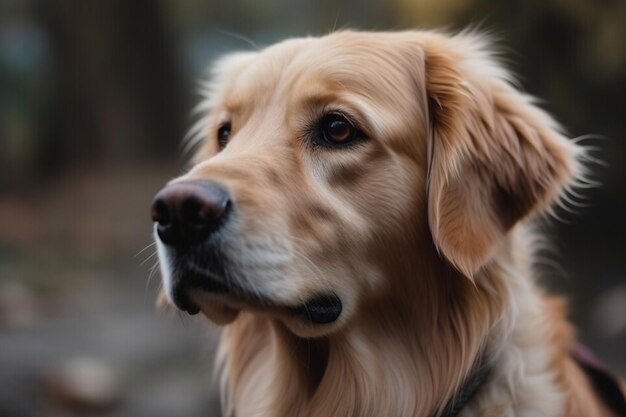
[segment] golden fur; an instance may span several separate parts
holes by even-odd
[[[531,221],[546,212],[572,187],[585,183],[582,148],[566,138],[553,119],[513,86],[510,76],[495,60],[484,37],[469,33],[450,36],[434,32],[369,33],[345,31],[322,37],[287,40],[257,52],[233,53],[217,63],[201,109],[204,116],[193,132],[198,148],[191,171],[174,181],[209,178],[226,186],[237,206],[238,221],[230,227],[227,249],[236,255],[236,267],[246,285],[280,303],[292,304],[329,289],[339,295],[345,308],[337,321],[324,327],[305,323],[275,309],[225,296],[194,294],[207,318],[225,325],[218,353],[225,415],[269,417],[430,416],[450,400],[479,357],[494,364],[490,378],[460,416],[609,416],[569,354],[574,339],[562,302],[548,297],[536,286],[534,264],[539,237]],[[309,146],[305,129],[329,110],[346,114],[365,131],[368,140],[344,150]],[[228,145],[220,152],[214,133],[225,120],[232,121],[232,133]],[[166,265],[167,255],[161,247],[161,262]],[[168,292],[167,269],[164,265],[165,288]]]

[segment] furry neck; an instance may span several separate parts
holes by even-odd
[[[556,375],[548,369],[555,350],[551,343],[553,331],[542,317],[547,308],[532,279],[533,243],[529,239],[532,235],[522,228],[504,245],[494,262],[472,281],[441,264],[424,266],[416,276],[399,280],[404,286],[399,291],[382,294],[359,312],[358,317],[341,331],[322,339],[307,340],[296,337],[279,323],[271,319],[244,313],[224,331],[218,358],[222,368],[223,400],[227,416],[249,417],[336,416],[396,416],[429,417],[452,397],[472,368],[477,357],[485,355],[499,371],[479,394],[500,405],[504,409],[515,406],[514,395],[534,395],[547,401],[537,401],[537,415],[550,416],[563,407],[563,399],[555,385]],[[526,387],[528,378],[541,382],[539,390]]]

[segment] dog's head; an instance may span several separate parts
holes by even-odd
[[[470,35],[446,36],[430,32],[375,33],[339,32],[324,37],[289,40],[256,52],[229,54],[217,64],[207,100],[194,166],[184,175],[168,184],[155,198],[153,212],[165,292],[172,303],[192,313],[202,310],[210,319],[224,324],[234,319],[240,309],[273,316],[302,336],[323,335],[349,323],[371,300],[390,291],[402,292],[405,281],[425,279],[416,272],[433,261],[448,265],[472,280],[493,258],[515,224],[547,209],[572,182],[578,170],[578,149],[560,134],[553,120],[512,87],[506,73],[491,58],[481,37]]]

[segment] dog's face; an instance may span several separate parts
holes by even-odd
[[[564,145],[551,128],[525,123],[510,106],[530,106],[500,79],[494,84],[454,62],[465,58],[467,52],[439,43],[439,39],[409,34],[370,34],[346,32],[319,38],[289,40],[260,51],[229,55],[217,65],[194,165],[188,173],[170,183],[155,199],[153,212],[165,292],[173,303],[192,313],[200,310],[215,322],[228,323],[243,309],[276,317],[301,336],[322,335],[347,325],[367,300],[392,285],[389,276],[425,253],[432,259],[438,247],[446,261],[470,278],[484,264],[516,221],[548,203],[570,179],[574,151]]]

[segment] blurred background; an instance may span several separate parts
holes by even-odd
[[[572,317],[581,330],[579,336],[613,368],[626,376],[626,140],[626,2],[622,0],[339,0],[232,0],[225,2],[198,0],[1,0],[0,5],[0,388],[0,416],[218,416],[212,385],[211,366],[217,329],[201,319],[155,311],[154,302],[160,278],[155,272],[149,213],[151,198],[166,180],[179,174],[185,165],[179,144],[191,122],[197,84],[212,59],[233,49],[249,49],[292,36],[324,34],[336,28],[389,29],[448,27],[451,31],[475,24],[501,38],[509,66],[519,74],[524,89],[543,99],[542,106],[559,118],[573,136],[596,134],[597,157],[608,165],[593,167],[603,187],[586,191],[590,205],[551,228],[557,250],[547,258],[546,271],[550,287],[572,298]]]

